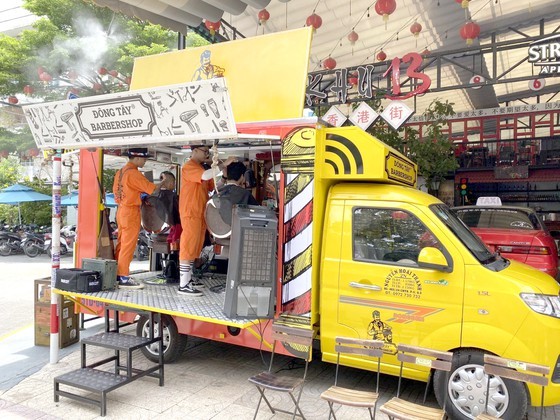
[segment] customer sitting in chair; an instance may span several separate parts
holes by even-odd
[[[233,162],[226,167],[227,175],[227,181],[225,185],[219,189],[219,193],[218,193],[220,200],[219,212],[221,217],[224,222],[231,226],[232,216],[232,210],[234,205],[258,205],[258,203],[249,190],[245,189],[245,179],[244,175],[246,171],[245,165],[241,162]]]

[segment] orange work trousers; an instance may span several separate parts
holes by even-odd
[[[194,260],[200,256],[204,243],[206,231],[206,225],[203,218],[189,217],[181,217],[181,225],[183,230],[181,234],[180,241],[179,257],[180,261],[190,261]]]
[[[117,246],[115,252],[115,256],[118,262],[117,271],[117,276],[128,276],[130,272],[130,264],[133,258],[139,235],[141,224],[141,213],[140,206],[119,206],[117,212],[116,218],[118,227],[118,231]]]

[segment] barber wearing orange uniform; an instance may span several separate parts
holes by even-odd
[[[180,238],[179,260],[180,282],[178,293],[187,296],[202,296],[200,289],[204,288],[204,284],[192,278],[192,272],[194,260],[199,257],[203,247],[206,230],[206,224],[204,218],[205,207],[209,197],[209,193],[214,188],[213,175],[213,169],[206,170],[201,164],[209,160],[209,147],[205,145],[195,145],[191,147],[192,152],[191,157],[183,166],[181,174],[181,185],[179,199],[179,209],[183,231]],[[236,159],[230,156],[222,165],[227,165]]]
[[[115,255],[118,262],[117,271],[117,279],[120,288],[141,289],[144,285],[136,281],[129,276],[129,267],[134,254],[141,226],[141,193],[152,194],[158,191],[160,187],[166,187],[169,182],[166,178],[157,186],[149,181],[137,168],[143,168],[149,155],[147,148],[132,148],[128,150],[129,162],[117,172],[114,179],[113,190],[118,207],[116,219],[118,226],[118,235]]]

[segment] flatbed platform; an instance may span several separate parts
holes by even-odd
[[[173,284],[155,285],[145,283],[144,289],[134,290],[117,289],[106,291],[102,291],[93,293],[73,292],[55,289],[56,294],[67,296],[81,305],[85,304],[78,299],[85,299],[137,310],[156,312],[169,315],[214,323],[243,329],[253,325],[259,320],[228,318],[223,312],[225,297],[225,291],[226,275],[220,274],[206,274],[200,279],[206,286],[203,290],[204,295],[199,297],[188,297],[177,293],[178,283]],[[145,272],[132,274],[134,278],[144,282],[157,277],[162,272]]]

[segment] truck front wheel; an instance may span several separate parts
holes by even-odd
[[[437,371],[434,375],[434,391],[439,404],[443,406],[445,393],[447,392],[447,412],[450,418],[457,419],[473,419],[484,412],[486,403],[487,384],[488,376],[484,374],[483,369],[484,352],[472,349],[474,350],[460,350],[455,352],[451,370],[448,379],[445,371]],[[490,375],[490,383],[488,403],[488,414],[497,417],[514,420],[523,419],[527,410],[528,398],[523,384],[496,376]]]
[[[179,333],[173,318],[167,315],[161,315],[163,326],[163,341],[164,363],[169,363],[174,361],[181,356],[185,349],[187,344],[187,336]],[[144,316],[140,316],[137,325],[136,332],[137,336],[149,337],[150,331],[150,324],[149,317]],[[146,358],[156,363],[159,361],[159,343],[155,343],[141,349]],[[154,334],[156,337],[159,333],[159,324],[156,320],[154,323]]]

